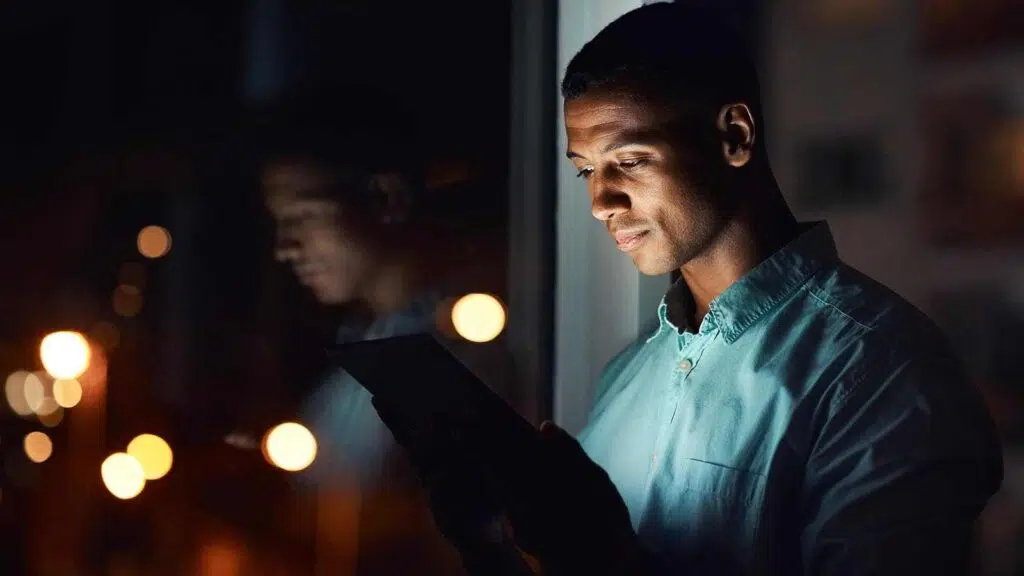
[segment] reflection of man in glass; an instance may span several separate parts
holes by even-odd
[[[441,259],[451,254],[439,220],[424,217],[423,183],[415,152],[413,123],[384,99],[345,90],[287,98],[262,117],[261,181],[269,211],[277,225],[275,257],[292,268],[296,277],[322,304],[343,307],[347,319],[338,332],[338,343],[434,331],[439,303],[447,294],[444,288],[450,267]],[[427,509],[418,500],[418,484],[412,475],[404,473],[404,456],[393,450],[393,439],[372,408],[369,394],[349,375],[339,372],[326,381],[307,403],[303,415],[319,441],[320,453],[309,473],[321,494],[318,515],[325,515],[324,508],[347,509],[349,518],[358,515],[359,573],[392,573],[411,563],[426,562],[443,570],[446,555],[457,561],[440,539],[429,537],[434,530]],[[335,524],[319,530],[337,539],[342,531],[353,535],[351,525]]]

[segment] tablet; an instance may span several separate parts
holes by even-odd
[[[332,351],[331,357],[364,388],[394,408],[417,418],[439,418],[472,432],[486,435],[487,441],[512,446],[521,446],[535,438],[536,429],[467,368],[446,348],[430,334],[417,334],[343,344]]]

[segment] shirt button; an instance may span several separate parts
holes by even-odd
[[[686,372],[693,368],[693,362],[689,359],[684,359],[680,361],[679,366],[682,371]]]
[[[657,458],[656,454],[652,452],[651,457],[651,463],[652,465],[656,464]]]

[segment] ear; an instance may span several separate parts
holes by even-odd
[[[722,143],[723,156],[727,164],[736,168],[742,167],[749,163],[752,158],[756,135],[756,129],[753,115],[749,107],[743,103],[734,103],[723,106],[719,112],[716,124]]]
[[[381,222],[385,224],[405,221],[408,217],[412,201],[411,191],[405,178],[397,173],[388,172],[373,175],[371,179],[371,186],[374,194],[379,197],[381,209]]]

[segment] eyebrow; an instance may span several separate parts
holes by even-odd
[[[616,138],[607,144],[601,149],[600,153],[605,154],[625,147],[634,146],[650,146],[663,140],[663,138],[653,130],[633,130],[629,131],[625,131],[617,135]],[[578,158],[585,159],[582,155],[571,150],[566,151],[566,157],[570,159]]]

